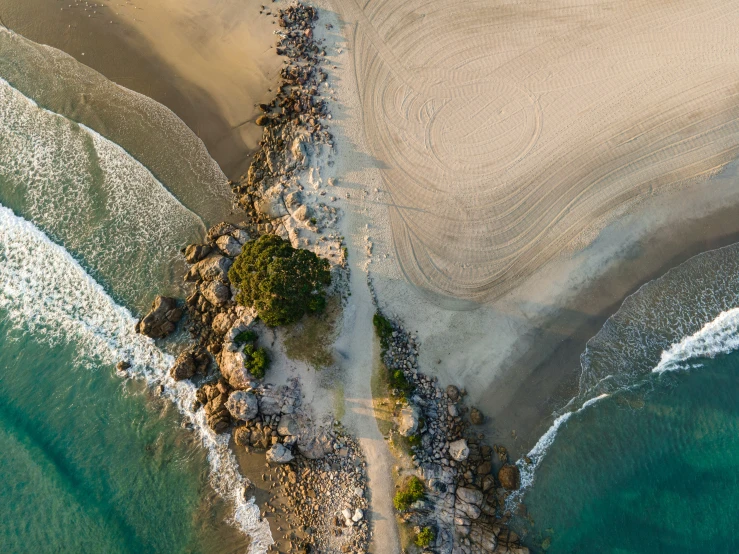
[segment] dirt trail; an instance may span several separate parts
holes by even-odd
[[[366,274],[358,267],[352,267],[351,286],[352,296],[344,311],[343,331],[334,346],[342,359],[342,367],[345,378],[345,404],[346,410],[343,422],[359,441],[367,458],[372,522],[372,539],[369,551],[376,554],[391,554],[400,552],[400,547],[392,500],[394,489],[391,473],[394,460],[377,426],[373,411],[371,381],[372,370],[375,362],[372,317],[374,309],[366,282]]]

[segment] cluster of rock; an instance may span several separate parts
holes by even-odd
[[[299,549],[297,544],[291,546],[290,552],[315,552],[325,554],[338,554],[342,553],[363,554],[367,551],[370,537],[370,528],[367,519],[369,504],[366,494],[366,463],[358,443],[350,436],[336,428],[328,433],[332,447],[321,459],[299,456],[290,465],[283,468],[280,474],[280,485],[287,502],[287,508],[297,519],[295,525],[308,537],[311,548],[306,550],[304,542]]]
[[[278,12],[276,16],[280,27],[277,53],[286,56],[277,95],[269,104],[259,104],[263,113],[255,122],[263,127],[263,138],[246,175],[232,185],[238,203],[250,217],[250,224],[256,234],[274,233],[291,242],[294,247],[311,248],[334,265],[342,266],[346,262],[341,237],[335,232],[321,232],[326,229],[335,229],[338,217],[338,209],[325,201],[336,201],[335,197],[326,198],[327,188],[335,185],[335,178],[324,180],[321,173],[334,163],[328,157],[333,145],[333,138],[326,125],[330,115],[322,93],[328,92],[327,73],[319,67],[326,53],[321,41],[314,37],[314,24],[318,16],[315,8],[298,3]]]
[[[230,283],[228,272],[233,263],[233,259],[239,255],[244,244],[250,240],[250,235],[244,228],[228,223],[219,223],[208,230],[205,243],[189,245],[183,251],[186,260],[190,267],[185,276],[185,281],[194,284],[194,290],[185,301],[189,316],[191,335],[214,356],[221,351],[224,337],[234,323],[242,314],[240,308],[233,300],[235,292]]]
[[[451,385],[442,390],[435,377],[429,377],[418,371],[418,346],[414,338],[397,325],[393,324],[394,330],[383,355],[384,364],[392,371],[401,370],[407,381],[413,385],[413,391],[397,417],[397,429],[400,434],[420,438],[420,445],[413,447],[412,461],[426,484],[427,492],[425,499],[414,503],[404,517],[409,523],[421,527],[430,526],[435,529],[435,542],[429,549],[434,552],[458,554],[508,553],[515,554],[528,553],[528,548],[520,546],[519,538],[505,525],[511,515],[504,513],[505,497],[519,486],[518,468],[508,463],[504,447],[486,446],[472,430],[472,425],[480,425],[484,419],[480,411],[463,405],[464,392]]]

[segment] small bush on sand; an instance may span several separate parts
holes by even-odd
[[[392,336],[393,328],[391,322],[378,311],[373,318],[373,322],[377,335],[380,339],[382,348],[386,350],[389,346],[390,340]]]
[[[418,534],[415,539],[415,544],[420,547],[424,548],[430,546],[434,539],[435,538],[433,530],[429,527],[424,527]]]
[[[399,511],[405,511],[415,502],[422,499],[424,497],[425,489],[423,482],[417,477],[413,476],[403,488],[397,492],[393,500],[395,508]]]
[[[241,332],[234,337],[234,342],[238,345],[256,341],[258,335],[254,331],[249,330]]]

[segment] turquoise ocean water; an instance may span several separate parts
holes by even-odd
[[[580,395],[558,414],[554,424],[531,452],[533,467],[519,461],[526,487],[522,495],[527,510],[525,515],[516,522],[533,551],[556,553],[662,553],[735,552],[739,549],[736,516],[739,511],[739,311],[739,247],[734,246],[698,255],[632,295],[591,341],[581,359],[582,369]]]
[[[160,344],[132,332],[137,317],[160,291],[181,295],[181,247],[200,238],[215,216],[213,206],[204,199],[228,197],[228,184],[196,137],[168,110],[134,93],[118,88],[64,54],[0,29],[0,522],[0,551],[9,553],[186,552],[261,552],[272,541],[267,526],[258,521],[258,509],[243,493],[244,482],[227,447],[228,436],[212,436],[200,414],[190,412],[195,390],[190,383],[174,383],[167,373],[183,337]],[[132,364],[126,379],[115,375],[114,365],[124,359]],[[89,89],[97,104],[79,95],[80,87]],[[178,171],[167,171],[167,151]],[[153,392],[163,385],[161,398]]]

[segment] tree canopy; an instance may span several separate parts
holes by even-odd
[[[257,239],[246,243],[229,271],[229,277],[232,283],[239,288],[236,301],[245,306],[254,307],[265,324],[272,327],[291,323],[297,321],[306,313],[316,313],[324,310],[326,302],[323,288],[331,283],[331,278],[328,261],[307,250],[293,248],[289,242],[275,235],[263,235]]]

